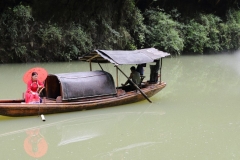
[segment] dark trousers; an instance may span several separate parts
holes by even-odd
[[[128,79],[127,84],[130,84],[123,87],[121,88],[126,91],[126,92],[136,90],[136,88],[134,84],[129,80]]]

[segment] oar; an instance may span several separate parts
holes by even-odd
[[[129,77],[128,79],[128,77],[116,64],[115,67],[117,67],[117,68],[127,79],[131,81],[134,85],[146,99],[151,103],[153,102],[147,97],[147,95],[143,92],[142,91]]]

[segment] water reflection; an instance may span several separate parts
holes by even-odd
[[[132,137],[136,137],[134,139],[140,135],[145,134],[144,132],[135,135],[138,127],[142,127],[146,125],[141,123],[141,119],[157,119],[160,117],[165,115],[165,111],[149,110],[152,107],[159,107],[154,104],[150,104],[146,103],[138,103],[139,108],[138,112],[130,106],[123,111],[120,107],[97,110],[50,115],[45,115],[47,120],[48,121],[42,122],[40,117],[35,116],[23,118],[0,118],[2,127],[7,130],[0,130],[0,142],[4,147],[8,143],[13,144],[10,139],[14,139],[14,146],[10,146],[5,149],[6,153],[11,151],[13,149],[17,151],[15,157],[18,157],[22,159],[27,159],[26,156],[33,158],[53,159],[58,157],[63,157],[65,158],[70,157],[74,158],[79,153],[79,149],[83,153],[86,159],[92,158],[95,159],[103,159],[110,154],[116,156],[118,156],[126,152],[132,152],[140,149],[140,150],[153,147],[159,142],[150,141],[143,139],[140,141],[131,141],[127,143]],[[7,155],[1,154],[0,158],[6,158],[15,159],[13,155]],[[118,137],[116,141],[112,140],[113,137]],[[93,151],[93,154],[89,154],[88,151]],[[58,155],[53,153],[57,151]],[[7,126],[12,126],[8,128]]]
[[[48,147],[48,145],[42,134],[40,133],[40,129],[38,128],[29,130],[26,131],[27,135],[26,139],[24,141],[24,148],[27,154],[35,158],[39,158],[43,156],[47,153]]]
[[[62,125],[61,130],[61,140],[58,144],[58,146],[61,146],[73,143],[89,140],[91,140],[98,137],[106,135],[115,125],[120,123],[122,122],[124,118],[133,116],[137,113],[139,114],[138,115],[132,123],[132,125],[135,125],[139,119],[143,116],[160,116],[165,114],[165,112],[163,111],[159,113],[157,112],[150,112],[146,111],[148,107],[147,107],[141,112],[133,112],[115,113],[111,113],[96,115],[89,117],[70,120],[67,122],[71,124],[66,124]],[[149,105],[150,106],[154,104]]]
[[[113,125],[113,121],[111,120],[113,115],[111,115],[107,114],[109,115],[95,115],[90,117],[77,119],[72,120],[70,124],[66,124],[61,127],[61,140],[58,144],[58,146],[61,146],[66,145],[72,143],[89,140],[100,136],[101,135],[105,134],[105,133],[111,126],[112,123]],[[80,119],[80,123],[79,121]]]

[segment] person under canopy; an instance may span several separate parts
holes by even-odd
[[[136,71],[136,70],[135,66],[133,66],[130,68],[131,72],[129,78],[125,83],[126,84],[122,84],[123,89],[126,91],[130,91],[136,89],[133,83],[137,84],[135,85],[140,85],[141,82],[140,73]],[[129,80],[130,78],[132,81],[132,82]],[[128,85],[129,84],[131,85]]]

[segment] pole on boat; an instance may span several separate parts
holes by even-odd
[[[87,61],[89,61],[90,69],[91,72],[92,70],[92,62],[91,64],[92,59],[94,59],[100,56],[98,55],[96,55],[86,60]]]
[[[90,71],[92,71],[92,64],[90,59],[89,63],[90,67]]]
[[[100,63],[98,62],[97,62],[100,67],[102,71],[104,71]]]
[[[142,90],[130,79],[128,77],[116,64],[115,66],[126,78],[134,84],[134,85],[141,93],[151,104],[152,102],[147,96],[143,91],[142,93]]]
[[[161,63],[160,64],[160,72],[159,70],[160,74],[159,72],[160,76],[159,78],[160,82],[161,85],[161,75],[162,63],[162,58],[160,58]]]
[[[118,68],[116,66],[116,86],[118,86]]]

